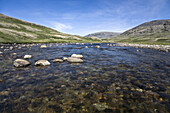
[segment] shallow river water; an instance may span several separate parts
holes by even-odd
[[[0,45],[0,70],[0,113],[30,113],[28,112],[37,113],[64,113],[95,113],[125,113],[129,112],[140,113],[166,113],[170,112],[170,52],[165,52],[148,49],[142,49],[130,47],[123,47],[113,46],[111,47],[104,43],[105,44],[47,44],[47,48],[40,48],[41,44],[36,44],[32,45],[30,44]],[[71,64],[66,61],[59,63],[53,63],[52,60],[56,58],[68,57],[73,54],[79,54],[83,55],[84,63],[75,64]],[[26,59],[32,64],[24,68],[17,68],[13,66],[13,61],[18,58],[22,58],[27,54],[32,55],[32,59]],[[38,67],[34,66],[35,61],[45,59],[49,61],[52,65],[44,67]],[[95,48],[96,45],[100,45],[100,48]],[[88,49],[84,47],[88,45]]]

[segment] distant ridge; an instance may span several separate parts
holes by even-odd
[[[97,33],[92,33],[85,36],[85,37],[89,37],[96,38],[94,37],[101,39],[106,38],[115,37],[119,35],[121,33],[113,32],[95,32]]]

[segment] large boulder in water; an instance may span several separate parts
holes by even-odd
[[[68,57],[67,61],[71,63],[82,63],[84,61],[82,59],[74,57]]]
[[[50,62],[47,60],[37,60],[39,61],[35,62],[35,65],[38,66],[46,66],[50,65]]]
[[[31,64],[30,63],[30,62],[27,61],[22,59],[16,59],[13,63],[14,66],[17,67],[25,67]]]
[[[77,54],[72,54],[71,57],[74,58],[83,58],[83,55]]]

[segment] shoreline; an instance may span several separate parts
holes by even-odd
[[[115,43],[117,44],[113,44],[113,46],[128,47],[140,48],[153,49],[166,52],[170,52],[170,45],[155,45],[141,44],[135,44],[121,43]]]
[[[111,46],[128,47],[140,48],[151,49],[167,52],[170,52],[170,45],[155,45],[143,44],[139,44],[125,43],[113,43],[115,44],[111,43],[108,42],[107,44],[109,44]],[[34,45],[45,44],[55,44],[53,43],[7,43],[9,44],[4,43],[0,43],[1,47],[3,45],[23,45],[21,44],[28,45],[26,44],[30,45]],[[82,44],[87,44],[85,42],[83,43],[84,42],[79,42],[79,44],[84,43]],[[77,44],[75,43],[66,43],[69,44]],[[94,42],[97,44],[101,44],[99,41],[98,43]],[[57,43],[60,44],[64,44],[62,43]]]

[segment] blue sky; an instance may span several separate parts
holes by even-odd
[[[47,26],[55,29],[62,32],[70,34],[79,35],[86,35],[90,33],[102,31],[118,32],[122,32],[142,23],[145,22],[158,19],[170,19],[170,0],[0,0],[0,13],[13,17],[27,21]]]

